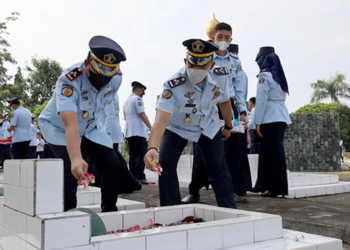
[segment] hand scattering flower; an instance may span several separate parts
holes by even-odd
[[[95,183],[95,176],[93,174],[85,173],[86,180],[82,180],[78,181],[78,185],[81,186],[83,186],[83,189],[88,189],[89,184],[91,183]]]
[[[158,178],[161,174],[161,173],[163,170],[160,163],[156,160],[153,160],[152,163],[154,166],[155,171]]]

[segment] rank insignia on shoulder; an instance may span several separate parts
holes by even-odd
[[[162,96],[164,99],[168,99],[171,98],[172,94],[173,94],[171,90],[168,89],[164,90],[163,94],[162,95]]]
[[[229,74],[229,72],[227,68],[225,67],[219,67],[221,68],[216,68],[214,69],[214,73],[217,75],[225,75]]]
[[[176,78],[172,80],[168,81],[169,86],[172,88],[179,86],[185,83],[186,82],[186,78],[184,77],[178,77],[180,78]]]
[[[259,84],[263,84],[265,82],[265,78],[260,78],[259,80]]]
[[[239,59],[238,55],[231,52],[229,54],[230,56],[235,58],[238,59]]]
[[[71,81],[73,81],[82,75],[83,75],[83,70],[80,68],[74,68],[74,69],[70,71],[66,74],[64,75]]]
[[[68,97],[72,96],[73,92],[73,86],[72,86],[68,84],[63,84],[62,87],[61,91],[61,95],[64,96]]]

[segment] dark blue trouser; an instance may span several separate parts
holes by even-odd
[[[144,173],[145,167],[145,165],[143,159],[147,151],[147,143],[146,138],[138,136],[134,136],[127,138],[129,151],[129,166],[130,170],[135,177],[136,179],[141,180],[146,179],[146,177]]]
[[[223,151],[224,153],[221,131],[219,131],[212,140],[202,134],[198,142],[198,147],[203,159],[209,179],[209,183],[212,185],[216,198],[218,206],[232,208],[236,208],[236,204],[233,196],[232,181],[224,158]],[[160,157],[159,161],[163,169],[159,181],[160,202],[161,206],[176,205],[181,204],[181,199],[177,174],[177,165],[182,152],[188,141],[176,134],[166,129],[160,148]]]
[[[263,137],[261,143],[259,156],[258,169],[258,178],[256,182],[255,186],[259,188],[270,192],[276,195],[288,195],[288,188],[287,171],[284,147],[283,143],[284,137],[285,132],[287,128],[287,124],[283,122],[277,122],[273,123],[263,124],[260,126],[260,130]]]
[[[131,174],[128,174],[126,163],[120,154],[117,154],[114,150],[94,142],[83,136],[81,143],[81,150],[91,161],[98,169],[102,176],[101,183],[102,200],[101,205],[102,212],[118,211],[117,210],[116,202],[119,194],[125,190],[125,184],[126,180],[130,180],[129,185],[133,185],[134,190],[138,189],[139,183],[135,180]],[[77,199],[76,194],[78,185],[77,181],[71,172],[71,162],[67,151],[66,146],[61,146],[49,144],[55,157],[63,159],[64,163],[64,211],[67,211],[76,207],[77,203]],[[131,183],[132,179],[135,182]],[[133,191],[132,189],[127,191]]]

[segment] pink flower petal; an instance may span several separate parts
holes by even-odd
[[[149,182],[148,185],[150,187],[152,187],[152,182]]]

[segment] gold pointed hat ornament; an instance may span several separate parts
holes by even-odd
[[[215,27],[219,22],[215,17],[215,13],[213,13],[213,19],[207,24],[206,31],[208,38],[211,40],[214,35],[214,31]]]

